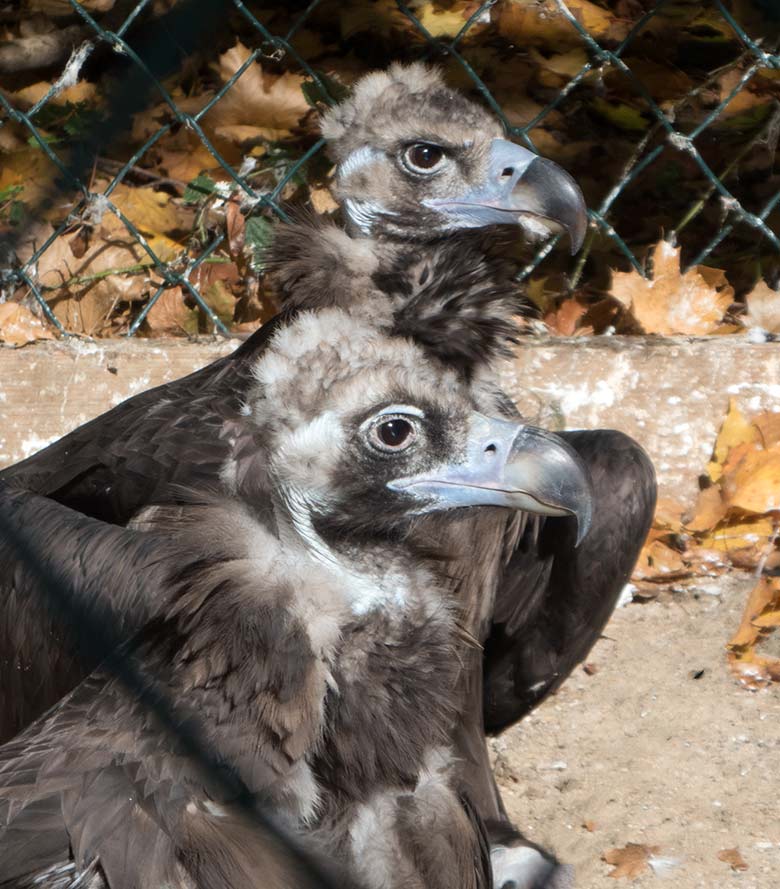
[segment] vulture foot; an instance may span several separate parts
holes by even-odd
[[[574,875],[572,866],[558,864],[543,852],[534,846],[518,844],[510,847],[499,845],[493,846],[491,850],[491,860],[493,872],[493,882],[495,889],[574,889]]]

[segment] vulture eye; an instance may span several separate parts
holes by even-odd
[[[432,172],[439,167],[445,155],[443,148],[433,143],[416,143],[406,148],[403,155],[403,161],[406,167],[413,172],[422,173],[428,173]]]
[[[380,422],[375,423],[371,428],[370,435],[371,444],[380,451],[391,453],[406,450],[414,441],[416,437],[416,429],[414,424],[403,417],[383,417]]]

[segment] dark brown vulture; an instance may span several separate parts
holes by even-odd
[[[575,247],[581,242],[586,219],[580,190],[559,167],[505,141],[493,117],[443,84],[438,74],[420,65],[364,77],[350,98],[326,114],[323,129],[336,162],[338,190],[347,221],[346,232],[329,223],[280,226],[270,259],[284,304],[282,315],[259,330],[231,355],[190,376],[132,398],[0,475],[13,488],[44,495],[51,501],[37,501],[37,524],[55,542],[63,537],[57,511],[60,503],[82,514],[85,529],[92,518],[120,526],[142,526],[154,517],[153,505],[175,502],[179,487],[205,491],[221,483],[228,491],[247,482],[232,457],[242,445],[235,432],[254,381],[254,368],[277,329],[305,307],[364,307],[399,340],[412,339],[427,355],[443,362],[469,386],[473,402],[484,414],[516,419],[513,406],[495,387],[492,362],[507,349],[520,303],[503,258],[491,249],[498,223],[563,226]],[[654,511],[654,470],[640,446],[620,432],[601,430],[561,434],[587,467],[593,484],[592,528],[577,548],[578,525],[571,517],[551,517],[526,523],[506,510],[464,510],[447,528],[452,540],[461,540],[448,564],[466,611],[462,620],[485,650],[471,652],[471,664],[462,677],[472,711],[455,741],[479,816],[503,830],[508,823],[490,772],[483,731],[498,732],[518,720],[561,683],[596,641],[633,567]],[[13,552],[0,553],[5,588],[0,603],[0,734],[7,739],[67,693],[96,664],[74,656]],[[99,580],[116,556],[97,525],[74,569],[85,596],[104,602],[113,595],[115,610],[128,627],[138,627],[159,605],[144,598],[140,576],[110,591]],[[517,852],[497,850],[497,882],[529,887],[528,847],[512,839]],[[132,534],[116,529],[119,552],[144,547]],[[265,470],[257,465],[251,475],[261,484]]]
[[[103,526],[102,546],[113,536],[118,564],[102,573],[100,582],[133,598],[140,574],[158,605],[157,614],[124,649],[179,711],[182,726],[195,719],[206,742],[235,773],[252,796],[313,853],[326,856],[343,871],[342,878],[367,889],[479,889],[491,886],[491,860],[455,741],[472,707],[462,675],[475,644],[459,578],[449,565],[463,553],[463,525],[484,514],[491,524],[530,511],[571,516],[584,531],[590,522],[590,489],[587,471],[572,449],[554,435],[484,412],[488,399],[475,397],[470,382],[407,338],[389,334],[361,313],[334,308],[303,312],[277,332],[255,363],[244,411],[232,430],[233,452],[224,467],[229,495],[204,496],[148,517],[146,532]],[[108,889],[290,889],[299,884],[227,794],[218,794],[195,760],[116,677],[98,668],[57,705],[0,750],[0,886],[15,889],[86,885]],[[84,548],[69,550],[70,541],[93,537],[79,515],[57,505],[61,535],[46,548],[49,559],[75,573]],[[24,529],[45,499],[23,492],[5,493],[3,516]]]

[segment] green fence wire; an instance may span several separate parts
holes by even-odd
[[[631,210],[616,210],[642,181],[670,175],[658,162],[671,150],[701,187],[680,216],[658,210],[657,238],[682,239],[682,232],[709,207],[718,224],[700,227],[683,252],[686,268],[713,259],[724,241],[737,235],[755,248],[756,277],[774,265],[765,255],[780,253],[775,211],[780,203],[780,178],[774,156],[780,123],[780,102],[772,90],[780,81],[780,57],[770,34],[749,34],[739,17],[751,3],[707,3],[704,23],[691,22],[693,5],[685,2],[630,3],[499,0],[467,4],[464,0],[364,1],[365,14],[385,21],[388,15],[401,16],[415,36],[403,55],[454,67],[501,120],[510,136],[536,150],[535,132],[557,112],[567,116],[581,91],[601,90],[607,77],[618,74],[630,88],[641,114],[640,123],[618,134],[633,141],[614,181],[601,182],[601,195],[589,194],[591,224],[584,248],[565,271],[568,288],[587,285],[593,246],[607,240],[615,266],[631,267],[644,276],[647,237],[632,231]],[[41,285],[37,270],[42,256],[75,227],[114,214],[143,255],[133,271],[156,275],[156,284],[125,326],[128,335],[136,334],[166,290],[179,288],[201,309],[214,331],[227,335],[228,326],[204,297],[195,274],[204,263],[215,262],[225,245],[226,231],[212,227],[203,243],[184,246],[178,256],[164,258],[111,197],[155,146],[178,127],[193,132],[226,178],[219,193],[237,195],[249,219],[286,218],[283,194],[323,148],[322,140],[312,139],[286,165],[275,184],[261,188],[247,173],[248,165],[228,162],[204,129],[203,120],[255,63],[305,75],[312,96],[324,103],[335,101],[339,84],[295,47],[301,32],[339,14],[340,4],[321,0],[303,4],[281,4],[291,24],[278,34],[266,22],[272,3],[235,0],[187,0],[167,5],[167,17],[149,0],[115,5],[112,23],[97,12],[101,4],[65,0],[88,34],[43,96],[23,111],[8,90],[0,90],[1,124],[21,124],[34,144],[59,173],[55,191],[38,206],[27,207],[27,217],[65,207],[49,236],[20,262],[12,247],[23,225],[5,227],[8,244],[0,255],[2,293],[31,300],[61,333],[68,333],[51,308],[53,286]],[[473,30],[489,28],[511,7],[533,8],[542,15],[563,17],[571,32],[564,48],[584,50],[584,62],[527,122],[509,118],[496,95],[495,83],[500,74],[482,51],[488,45],[510,66],[512,53],[522,57],[529,48],[489,33],[474,53],[468,43]],[[228,15],[239,18],[242,38],[253,49],[244,62],[198,111],[184,111],[164,83],[177,63],[175,27],[188,27],[200,42]],[[693,33],[714,27],[725,52],[709,57],[689,90],[673,102],[660,102],[626,58],[642,40],[641,53],[648,53],[647,31],[661,18],[669,25],[683,14]],[[95,55],[108,48],[130,63],[133,96],[122,83],[111,95],[110,119],[66,154],[46,135],[45,118],[54,97],[83,77]],[[168,120],[117,166],[109,185],[99,192],[90,190],[95,156],[108,128],[125,131],[140,106],[163,102],[168,107]],[[769,89],[765,112],[745,124],[738,135],[712,135],[713,126],[758,77]],[[590,32],[588,10],[625,17],[625,8],[633,9],[633,23],[619,39]],[[363,70],[382,67],[397,57],[376,38],[361,50],[341,33],[345,52],[359,54]],[[772,154],[759,186],[741,194],[741,164],[757,146]],[[523,281],[542,271],[560,236],[545,241],[519,265],[518,278]],[[721,138],[733,141],[729,163],[716,170],[707,149]],[[444,35],[429,23],[452,11],[462,16],[463,26]],[[738,73],[729,91],[712,96],[712,84],[728,69]],[[773,28],[780,18],[775,4],[758,1],[752,5]],[[698,116],[679,113],[706,94]],[[138,24],[145,23],[143,52],[133,37]],[[639,206],[632,212],[647,215],[649,209]]]

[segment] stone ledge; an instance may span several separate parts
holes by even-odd
[[[755,344],[734,336],[696,339],[664,339],[613,337],[524,339],[513,360],[505,362],[499,372],[500,383],[530,420],[555,429],[611,427],[625,431],[643,444],[656,464],[664,494],[689,501],[696,495],[696,479],[708,460],[716,434],[732,396],[747,413],[780,409],[780,344]],[[237,348],[237,341],[214,340],[191,343],[176,341],[125,340],[67,341],[37,344],[20,349],[0,348],[0,467],[28,456],[63,434],[140,391],[186,375]]]

